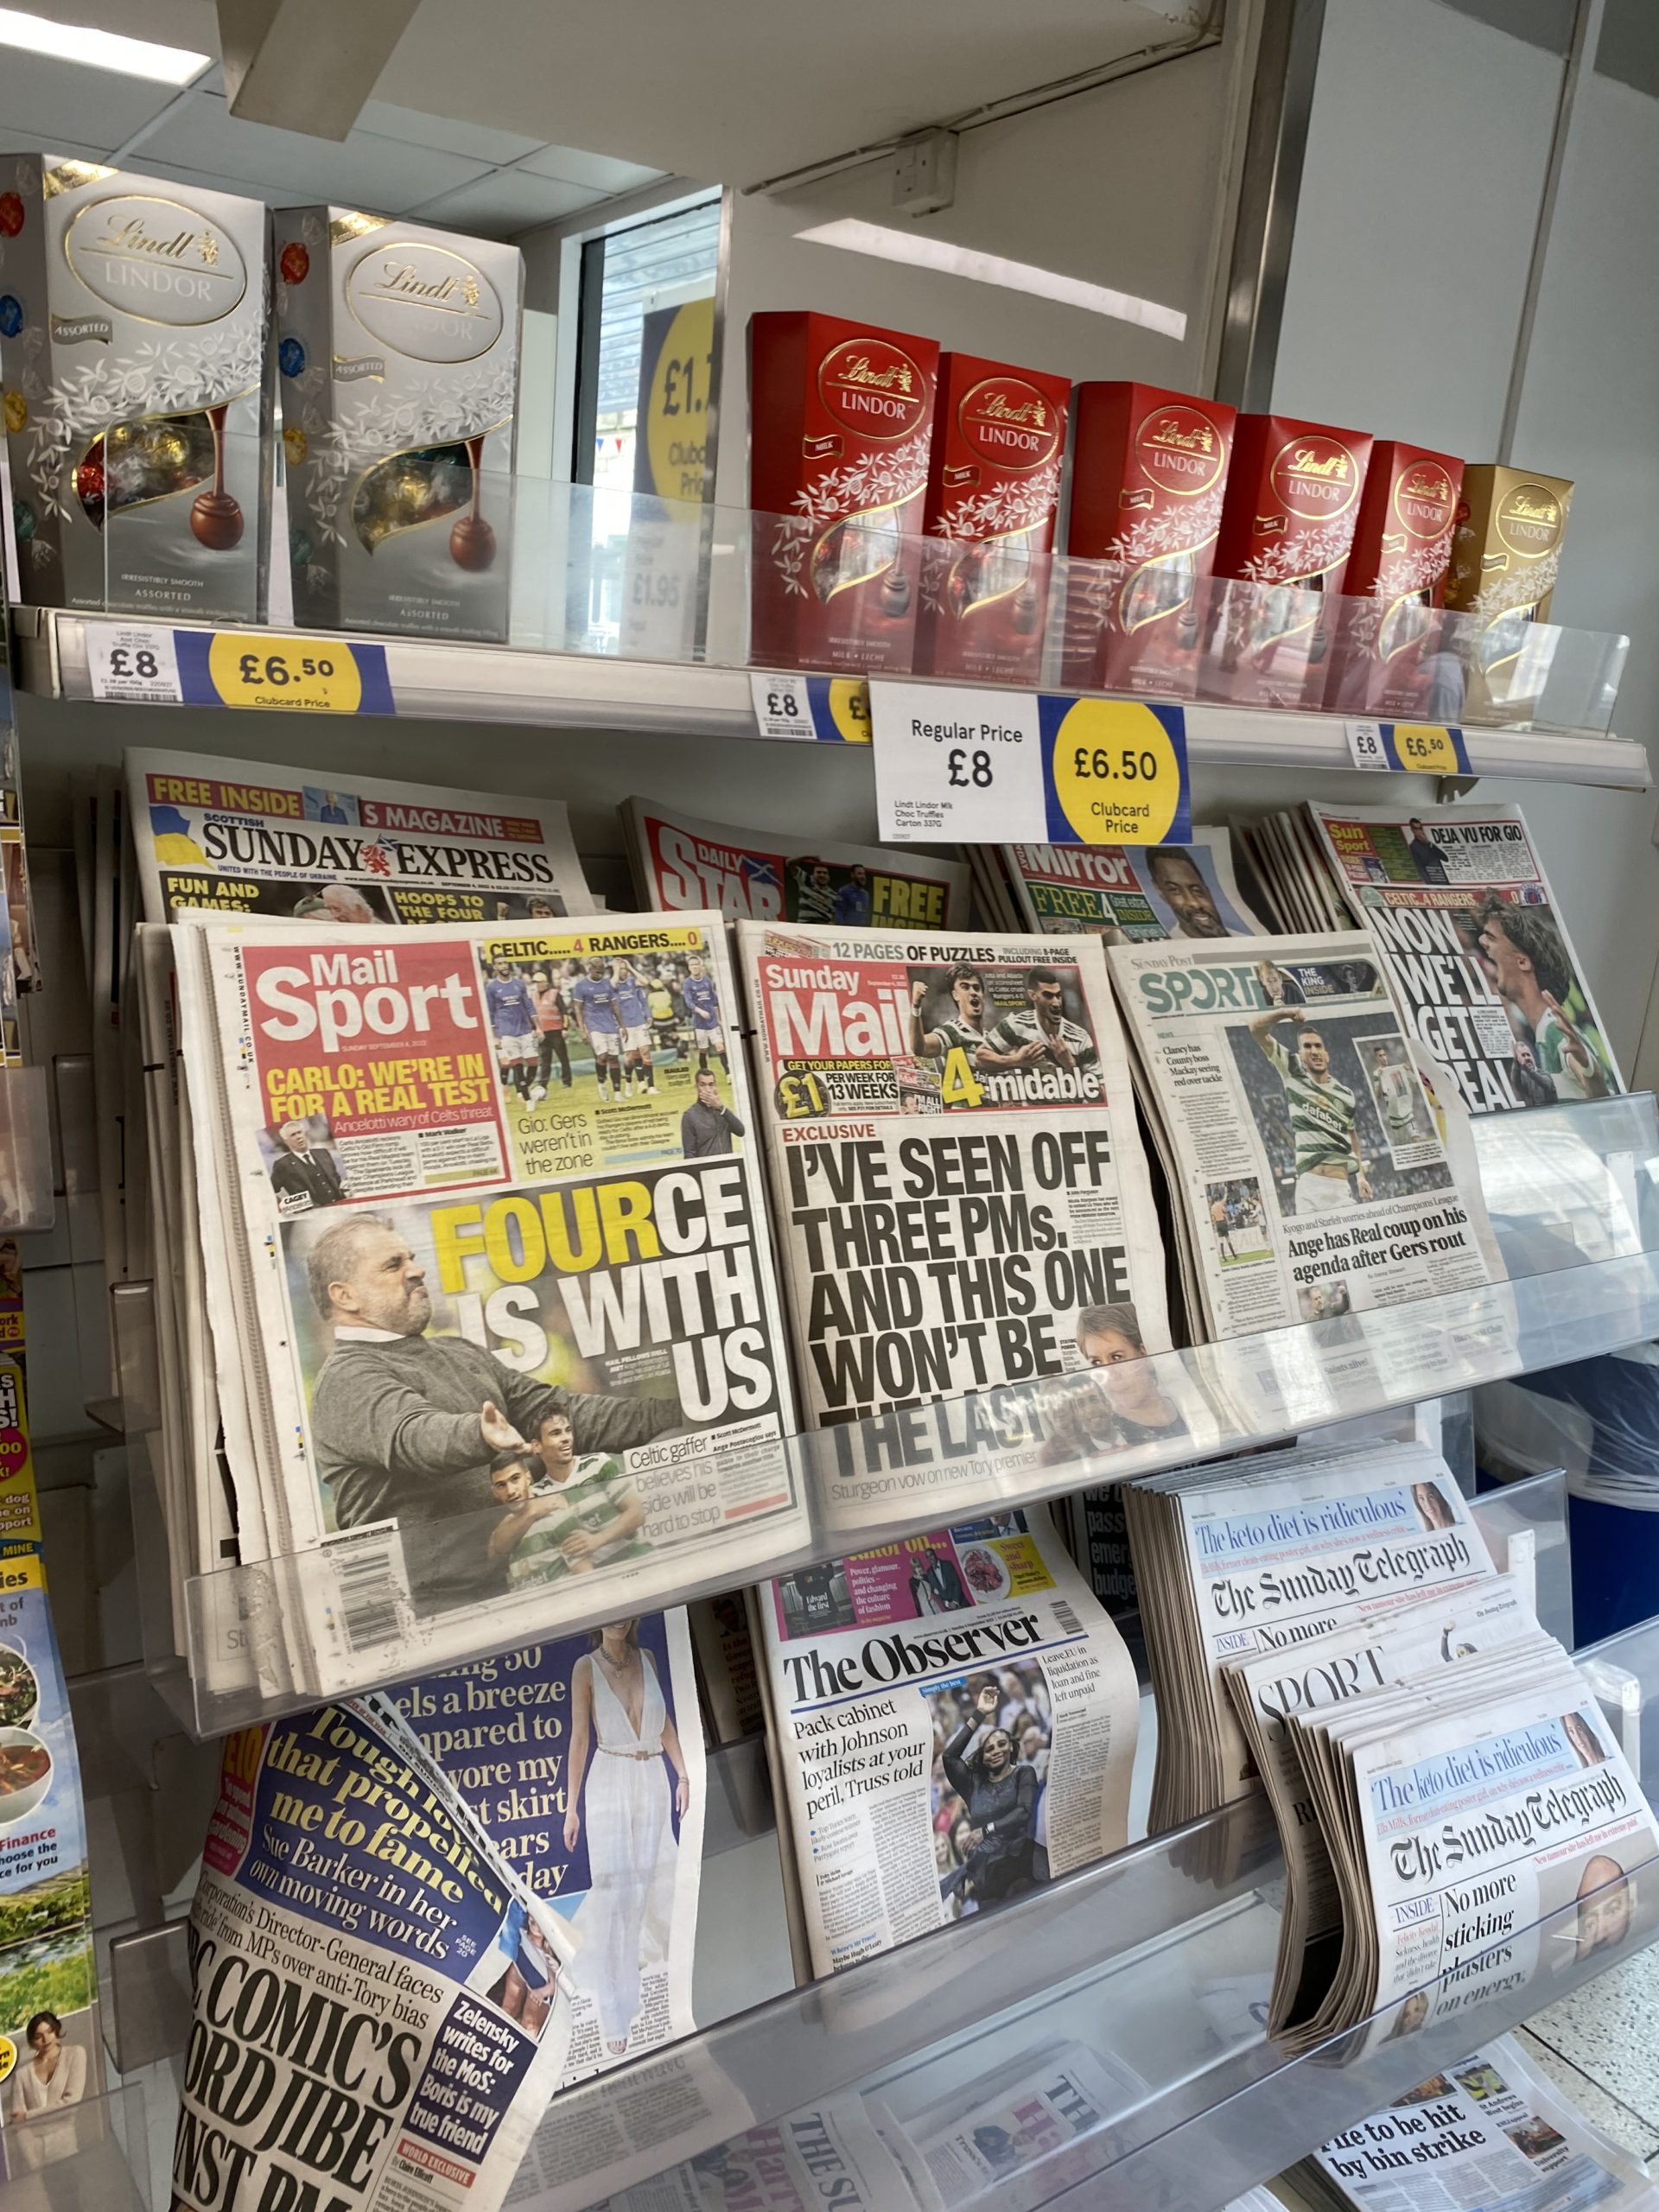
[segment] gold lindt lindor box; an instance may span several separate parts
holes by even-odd
[[[1529,625],[1548,621],[1573,486],[1571,482],[1495,463],[1465,467],[1445,591],[1446,607],[1474,618],[1474,635],[1456,641],[1466,671],[1465,719],[1509,719],[1531,712],[1538,678],[1533,658],[1525,650]]]

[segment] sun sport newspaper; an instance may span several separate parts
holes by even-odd
[[[935,941],[738,924],[740,953],[756,1029],[756,1063],[791,1319],[808,1421],[833,1428],[819,1472],[832,1525],[914,1524],[957,1489],[982,1491],[990,1455],[1010,1491],[1043,1469],[1047,1433],[1030,1393],[1001,1387],[1077,1375],[1090,1364],[1078,1340],[1106,1317],[1140,1352],[1168,1349],[1162,1249],[1134,1109],[1122,1033],[1097,941],[1011,937]]]
[[[1452,1075],[1469,1111],[1478,1114],[1619,1094],[1623,1083],[1526,823],[1517,808],[1473,806],[1428,808],[1421,817],[1403,817],[1395,810],[1309,808],[1334,874],[1359,918],[1375,937],[1414,1033]]]
[[[562,801],[461,791],[389,780],[308,780],[292,766],[129,748],[124,759],[145,919],[164,923],[188,909],[353,926],[548,918],[583,911],[591,905]]]
[[[518,1878],[389,1704],[375,1699],[336,1703],[229,1738],[188,1929],[193,2009],[172,2173],[174,2212],[241,2212],[245,2206],[326,2208],[326,2212],[410,2212],[415,2206],[494,2212],[550,2094],[563,2082],[570,2028],[569,1939],[556,1916]]]
[[[1001,847],[1001,859],[1028,927],[1042,934],[1098,934],[1107,944],[1177,939],[1205,940],[1262,934],[1262,924],[1244,904],[1234,879],[1229,833],[1224,827],[1194,827],[1192,843],[1149,847],[1014,845]]]
[[[1584,2113],[1548,2077],[1529,2065],[1516,2042],[1505,2036],[1417,2085],[1388,2107],[1327,2142],[1291,2171],[1288,2180],[1316,2212],[1445,2212],[1452,2205],[1475,2212],[1653,2212],[1659,2193],[1641,2164],[1592,2126]]]
[[[230,925],[181,930],[186,1045],[202,1192],[224,1212],[229,1281],[210,1283],[221,1398],[245,1385],[262,1503],[293,1566],[283,1618],[303,1631],[296,1656],[321,1694],[386,1674],[390,1657],[435,1665],[470,1656],[486,1607],[490,1641],[524,1640],[599,1612],[594,1576],[610,1576],[637,1605],[702,1572],[741,1571],[805,1536],[806,1516],[779,1437],[792,1423],[743,1060],[730,1041],[734,989],[717,917],[366,931]],[[539,1060],[537,1012],[555,989],[568,1007],[568,1077]],[[667,978],[682,995],[686,1025],[658,1037],[646,1011],[652,986]]]
[[[804,922],[836,927],[936,931],[966,927],[971,872],[963,862],[919,854],[822,842],[798,849],[776,834],[698,822],[645,798],[625,801],[620,811],[630,841],[636,885],[644,905],[653,911],[717,910],[728,918]]]
[[[814,1976],[822,1976],[1002,1902],[1123,1846],[1139,1707],[1135,1669],[1118,1632],[1090,1595],[1041,1510],[1016,1510],[904,1538],[866,1554],[802,1567],[762,1591],[760,1611],[787,1808],[784,1838],[798,1866]]]
[[[693,2032],[691,1993],[704,1827],[706,1771],[686,1616],[678,1610],[623,1621],[603,1631],[539,1643],[398,1685],[386,1694],[519,1877],[569,1929],[576,1948],[569,1975],[571,2026],[566,2077],[574,2080]]]
[[[1320,937],[1238,939],[1219,946],[1122,946],[1109,952],[1115,981],[1174,1164],[1175,1198],[1184,1210],[1210,1337],[1224,1338],[1471,1287],[1502,1275],[1478,1189],[1454,1175],[1370,937],[1357,932]]]

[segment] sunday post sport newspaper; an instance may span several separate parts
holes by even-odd
[[[1171,1151],[1211,1336],[1219,1338],[1472,1287],[1503,1274],[1478,1187],[1459,1185],[1370,937],[1357,933],[1114,948],[1108,957]]]
[[[594,1576],[613,1573],[633,1605],[707,1566],[733,1572],[804,1537],[806,1516],[779,1437],[791,1424],[744,1064],[731,1038],[733,983],[715,916],[375,931],[227,925],[180,933],[196,965],[184,1000],[193,1093],[215,1103],[198,1179],[223,1193],[232,1277],[213,1315],[222,1381],[245,1371],[262,1494],[297,1563],[289,1604],[308,1640],[296,1659],[328,1689],[382,1674],[392,1649],[440,1664],[477,1643],[479,1609],[488,1607],[492,1639],[556,1629],[562,1609],[593,1617]],[[537,1082],[536,1006],[555,975],[573,1015],[568,1081]],[[647,1011],[651,987],[671,988],[681,1015],[658,1030]],[[309,1173],[297,1190],[289,1168],[295,1124],[303,1126]]]

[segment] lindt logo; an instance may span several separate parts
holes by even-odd
[[[1275,458],[1271,473],[1271,486],[1287,513],[1298,519],[1325,522],[1344,512],[1357,497],[1358,473],[1351,451],[1338,440],[1315,433],[1287,442]]]
[[[1455,495],[1446,473],[1441,468],[1414,464],[1408,467],[1395,483],[1392,501],[1396,517],[1411,536],[1426,542],[1442,536],[1450,529],[1454,517]]]
[[[882,340],[866,338],[841,341],[824,356],[818,372],[819,396],[829,414],[842,427],[866,439],[892,442],[916,430],[926,416],[930,396],[927,378],[915,362],[899,348]]]
[[[1211,489],[1219,479],[1225,462],[1225,445],[1216,424],[1194,406],[1162,406],[1147,416],[1136,431],[1136,453],[1142,471],[1160,489],[1180,497],[1191,497]]]
[[[1561,536],[1562,518],[1560,499],[1547,487],[1532,482],[1516,486],[1501,504],[1497,518],[1497,531],[1503,543],[1511,550],[1533,560],[1553,550]]]
[[[134,317],[176,327],[195,327],[218,320],[235,308],[247,292],[247,272],[241,252],[219,227],[188,204],[144,195],[118,194],[87,204],[78,210],[65,232],[64,249],[68,265],[83,286],[105,305]]]
[[[957,426],[964,442],[977,457],[1004,469],[1021,471],[1035,468],[1050,460],[1058,449],[1064,428],[1064,416],[1033,387],[1021,379],[1007,377],[986,379],[966,393],[957,410]]]
[[[345,302],[359,324],[383,346],[407,358],[451,366],[480,358],[498,342],[505,326],[505,310],[493,284],[473,262],[449,249],[422,239],[381,238],[358,257],[345,278]]]

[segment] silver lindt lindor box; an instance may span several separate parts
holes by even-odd
[[[329,206],[279,210],[276,215],[276,322],[295,619],[299,624],[505,641],[508,629],[511,524],[524,265],[518,248]]]
[[[246,620],[263,616],[270,473],[270,217],[263,202],[48,155],[0,155],[0,383],[13,497],[11,518],[22,598],[26,603]]]

